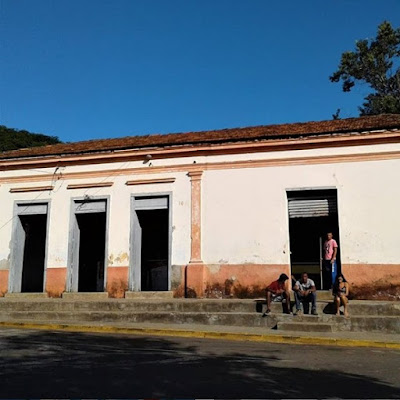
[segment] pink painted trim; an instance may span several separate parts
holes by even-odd
[[[190,264],[202,264],[201,249],[201,178],[204,171],[193,171],[188,173],[188,175],[191,179],[191,255]]]

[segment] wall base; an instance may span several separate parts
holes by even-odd
[[[350,283],[350,296],[355,299],[376,300],[395,300],[400,301],[400,264],[342,264],[342,272],[345,278]]]
[[[66,288],[67,272],[67,267],[61,268],[47,268],[46,273],[46,284],[45,291],[48,293],[49,297],[61,297]]]
[[[120,267],[108,267],[107,272],[107,282],[106,289],[110,297],[115,298],[123,298],[125,295],[125,293],[128,289],[128,280],[129,266],[122,266]]]
[[[191,263],[185,267],[185,297],[192,298],[254,298],[265,297],[265,289],[272,281],[277,280],[281,273],[285,273],[290,277],[290,270],[289,265],[265,264],[199,264]],[[183,292],[178,288],[175,293],[175,297],[179,297],[176,295]]]

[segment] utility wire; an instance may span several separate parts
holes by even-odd
[[[117,169],[107,176],[102,180],[99,182],[101,183],[105,182],[107,180],[118,173],[121,169],[127,166],[130,162],[131,161],[126,161]],[[87,192],[94,188],[87,188],[84,193],[83,195],[85,196],[90,198],[90,196],[89,196],[87,196]],[[100,191],[104,188],[100,187],[95,193],[94,192],[91,196],[94,196]],[[88,198],[87,200],[89,200]]]
[[[17,213],[14,215],[7,221],[1,226],[0,225],[0,230],[2,230],[4,228],[18,216],[18,213]],[[52,175],[51,186],[52,186],[55,184],[56,174],[59,169],[59,167],[56,167],[53,173],[50,174]],[[42,191],[33,199],[28,201],[33,202],[34,202],[39,199],[40,196],[47,191]],[[31,204],[27,204],[25,208],[21,209],[23,210],[19,212],[22,213],[28,209],[30,205]],[[50,193],[51,195],[51,190]]]
[[[11,217],[8,221],[1,226],[0,225],[0,230],[2,230],[4,228],[17,217],[18,217],[19,214],[17,213]],[[46,191],[43,191],[39,193],[34,199],[28,201],[34,202]],[[19,212],[21,212],[22,213],[28,209],[30,205],[31,204],[27,204],[27,206]]]
[[[103,179],[103,180],[99,182],[102,183],[111,177],[117,174],[119,171],[130,163],[129,161],[126,161],[117,169]],[[84,193],[83,195],[85,199],[83,203],[90,201],[90,197],[96,195],[99,191],[103,189],[104,188],[99,188],[95,193],[90,196],[87,195],[87,193],[91,188],[87,188]],[[55,185],[56,179],[56,174],[60,167],[56,167],[54,171],[51,173],[47,173],[52,175],[51,186]],[[0,227],[0,231],[4,228],[18,216],[18,214],[15,214],[7,221],[1,226]],[[35,198],[29,201],[33,202],[39,199],[39,197],[46,191],[41,191]],[[30,204],[26,204],[28,205],[21,211],[23,212],[27,210]],[[62,172],[60,172],[60,176],[58,180],[62,178]],[[50,195],[51,193],[53,191],[50,191]],[[57,189],[56,193],[59,189]],[[33,168],[32,171],[34,171]]]

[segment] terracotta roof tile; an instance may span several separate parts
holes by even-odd
[[[208,131],[168,134],[158,134],[86,141],[45,146],[4,152],[0,154],[0,159],[52,156],[88,153],[152,147],[160,147],[218,143],[225,142],[257,140],[269,140],[305,136],[327,135],[375,130],[392,129],[400,129],[400,114],[383,114],[383,115],[337,120],[259,126]]]

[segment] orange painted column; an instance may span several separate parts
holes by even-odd
[[[49,297],[61,297],[63,292],[65,291],[67,278],[67,268],[47,268],[46,273],[46,280],[45,291],[48,293]]]
[[[107,282],[106,286],[109,297],[118,298],[123,298],[125,295],[125,293],[128,289],[128,280],[129,266],[110,267],[110,265],[107,269]]]
[[[2,297],[7,293],[8,289],[9,270],[0,270],[0,297]]]
[[[191,256],[190,263],[196,263],[194,264],[202,263],[201,254],[201,178],[204,171],[195,171],[188,174],[191,179]]]
[[[204,283],[204,273],[205,267],[202,260],[201,253],[201,180],[203,171],[194,171],[187,173],[191,180],[191,258],[186,270],[186,297],[202,297],[204,294],[205,281]]]

